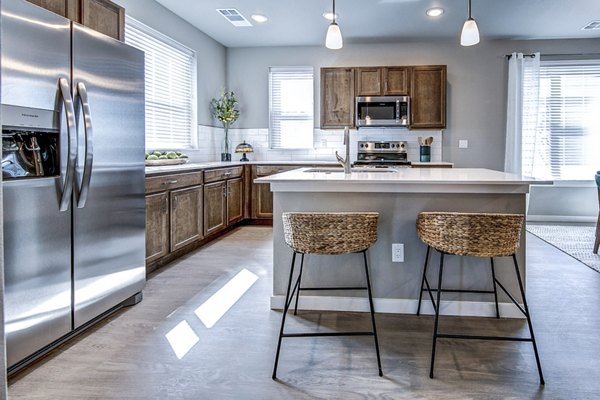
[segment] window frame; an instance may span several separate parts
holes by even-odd
[[[564,91],[572,90],[576,86],[565,87],[562,80],[567,76],[577,76],[580,72],[593,76],[600,71],[600,59],[572,60],[563,60],[541,59],[540,64],[540,87],[538,119],[538,129],[548,130],[548,148],[547,152],[549,173],[552,179],[556,181],[567,181],[588,180],[592,178],[582,177],[578,179],[568,175],[569,173],[564,171],[554,172],[558,169],[566,169],[570,165],[583,170],[589,164],[579,163],[572,163],[579,157],[573,152],[579,152],[583,157],[589,141],[594,139],[589,139],[590,134],[585,132],[587,127],[584,123],[569,125],[565,120],[557,127],[555,118],[565,119],[569,117],[573,118],[573,113],[580,109],[589,107],[586,103],[590,101],[600,102],[600,95],[586,96],[582,93],[578,93],[574,96],[568,96]],[[548,79],[561,80],[559,92],[554,92],[557,90],[556,83],[548,83],[550,87],[544,87],[543,82]],[[592,131],[591,135],[596,137],[596,142],[600,142],[600,125]],[[558,148],[553,147],[561,139],[566,142]],[[591,177],[598,166],[591,166],[589,172]],[[543,97],[544,89],[549,89],[552,93]],[[574,145],[573,140],[580,139],[582,144]],[[569,104],[570,100],[582,103],[574,105]],[[553,159],[559,159],[562,161],[554,163]],[[592,71],[586,72],[584,70],[591,67]],[[584,115],[590,115],[589,111]]]
[[[173,129],[172,124],[165,122],[162,124],[158,123],[148,124],[148,111],[149,103],[147,98],[149,91],[146,86],[145,91],[146,100],[145,101],[146,128],[145,145],[147,150],[158,149],[198,149],[198,140],[197,115],[198,111],[197,102],[197,56],[196,51],[182,44],[176,40],[156,30],[126,14],[125,29],[125,37],[124,42],[133,47],[140,48],[128,41],[128,31],[132,28],[144,35],[146,40],[158,42],[174,51],[179,52],[180,56],[186,59],[190,63],[185,67],[189,68],[189,77],[185,77],[189,82],[189,96],[186,109],[189,109],[189,126],[185,134],[174,135],[170,136],[186,141],[186,145],[177,144],[173,146],[173,142],[168,142],[169,138],[160,138],[161,134],[156,134],[154,143],[148,143],[148,125],[164,126],[166,131]],[[160,101],[164,97],[160,97],[156,103],[155,109],[161,109],[160,105],[169,107],[168,102]],[[145,78],[148,71],[145,63]],[[149,79],[145,79],[145,85],[149,84]],[[154,68],[161,71],[167,68]],[[184,119],[179,119],[179,121],[184,121]],[[164,139],[160,142],[158,139]]]
[[[314,117],[315,119],[314,106],[315,100],[314,95],[315,91],[314,86],[314,66],[274,66],[269,68],[269,74],[268,78],[269,88],[269,140],[269,149],[276,150],[306,150],[314,148]],[[310,120],[310,134],[307,130],[307,135],[306,139],[307,143],[306,147],[290,146],[277,146],[275,142],[281,143],[281,131],[279,134],[279,139],[275,139],[273,125],[275,109],[273,101],[274,93],[273,82],[274,72],[281,74],[291,74],[298,73],[308,75],[310,72],[310,89],[311,93],[310,98],[310,106],[306,108],[310,111],[310,117],[301,118],[302,114],[297,114],[297,118],[292,117],[288,118],[276,118],[280,121],[282,120],[293,121],[306,121]],[[307,136],[310,135],[310,140]]]

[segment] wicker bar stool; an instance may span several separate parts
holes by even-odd
[[[379,376],[383,376],[382,372],[371,287],[366,252],[377,240],[377,227],[379,214],[375,212],[289,212],[283,214],[283,223],[285,242],[293,251],[291,266],[280,330],[272,378],[276,379],[279,357],[283,338],[326,336],[373,336],[376,352]],[[284,333],[286,316],[295,294],[294,314],[296,314],[300,292],[308,290],[366,290],[369,302],[372,330],[365,332],[356,331],[344,332]],[[330,255],[350,254],[348,253],[362,253],[366,280],[366,285],[357,287],[301,287],[301,281],[305,254]],[[300,266],[297,278],[292,289],[292,284],[297,254],[301,255]]]
[[[423,291],[427,291],[433,305],[435,312],[432,351],[430,369],[430,379],[433,377],[437,338],[492,340],[527,341],[532,343],[541,384],[545,384],[541,366],[523,284],[519,271],[516,254],[518,248],[524,219],[523,215],[513,214],[437,212],[421,212],[417,219],[417,232],[420,239],[428,245],[423,273],[417,314],[419,315]],[[461,335],[438,333],[441,296],[443,292],[494,293],[496,309],[496,317],[499,318],[497,291],[497,286],[501,288],[518,308],[526,317],[530,334],[528,338],[517,337]],[[478,257],[490,257],[491,263],[493,290],[451,290],[442,288],[442,280],[445,255],[473,256]],[[494,268],[494,257],[512,256],[515,271],[523,303],[522,307],[516,300],[496,278]],[[437,288],[431,288],[426,276],[431,247],[440,253],[439,274]],[[432,292],[437,292],[435,301]]]

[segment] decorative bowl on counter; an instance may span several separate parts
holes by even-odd
[[[151,166],[174,165],[187,163],[189,159],[160,159],[156,160],[145,160],[145,165],[150,166]]]
[[[156,150],[146,152],[145,157],[145,165],[150,166],[171,165],[184,164],[189,160],[187,155],[177,151],[160,151]]]

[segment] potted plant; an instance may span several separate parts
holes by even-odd
[[[224,91],[219,99],[213,98],[211,101],[211,112],[213,116],[220,121],[223,125],[225,135],[221,151],[221,161],[231,161],[231,145],[228,136],[228,130],[231,124],[232,124],[238,119],[240,114],[234,92],[230,91],[231,92]]]

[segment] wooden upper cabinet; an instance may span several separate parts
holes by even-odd
[[[69,19],[74,20],[78,20],[77,17],[78,13],[77,2],[73,0],[27,0],[27,1]]]
[[[409,67],[384,67],[382,70],[383,90],[382,95],[390,95],[397,96],[408,95],[409,91]]]
[[[382,96],[386,95],[395,96],[407,95],[409,92],[409,67],[361,67],[356,69],[356,76],[357,96]]]
[[[446,65],[439,65],[437,66],[415,66],[411,68],[411,88],[410,92],[411,100],[411,120],[410,129],[441,129],[446,128]]]
[[[116,4],[111,1],[105,0],[80,0],[81,7],[80,12],[81,18],[80,22],[85,26],[121,41],[125,40],[124,39],[125,9]]]
[[[355,123],[354,118],[354,109],[355,89],[354,68],[321,68],[321,107],[320,124],[323,129],[333,128],[354,127]]]
[[[375,67],[371,68],[367,67],[356,68],[357,85],[356,96],[377,96],[381,95],[382,81],[382,74],[381,68]]]
[[[109,36],[122,41],[124,40],[125,9],[109,0],[27,0],[30,2],[55,13]]]

